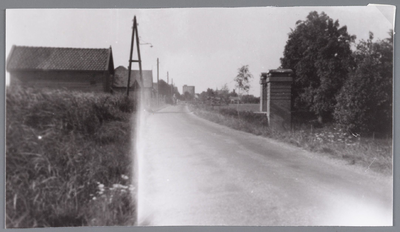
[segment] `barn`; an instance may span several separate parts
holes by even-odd
[[[140,70],[131,70],[130,91],[135,91],[140,89],[141,93],[142,91],[143,100],[146,107],[150,104],[152,96],[154,95],[153,84],[153,74],[152,70],[142,70],[143,80],[141,82],[140,75]],[[118,66],[115,70],[114,78],[112,84],[112,88],[114,92],[120,92],[125,93],[127,88],[128,80],[128,73],[129,75],[128,69],[122,66]]]
[[[7,64],[6,68],[10,75],[10,86],[17,85],[41,88],[74,90],[88,92],[111,92],[111,85],[114,73],[114,69],[113,56],[111,47],[106,49],[84,48],[37,47],[19,46],[14,45],[7,59]]]

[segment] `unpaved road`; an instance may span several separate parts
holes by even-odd
[[[218,125],[197,117],[183,105],[168,107],[154,114],[143,114],[137,150],[139,170],[138,217],[139,225],[152,225],[156,226],[173,225],[282,225],[286,226],[309,225],[392,225],[392,179],[374,174],[356,167],[328,159],[285,144]]]

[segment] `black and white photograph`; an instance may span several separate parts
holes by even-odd
[[[38,8],[6,10],[5,79],[5,224],[6,228],[133,226],[143,227],[164,226],[312,226],[393,227],[393,128],[394,38],[395,6],[371,4],[367,6],[150,8],[146,9],[74,9]]]

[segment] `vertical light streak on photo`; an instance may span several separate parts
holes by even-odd
[[[133,127],[134,132],[133,130],[134,139],[132,143],[132,148],[133,146],[132,153],[133,166],[132,173],[132,179],[134,180],[135,190],[133,198],[136,200],[136,224],[138,224],[138,222],[139,208],[141,204],[139,203],[140,191],[140,183],[143,181],[140,181],[140,166],[141,168],[140,161],[140,154],[142,154],[143,153],[141,137],[142,131],[141,133],[142,127],[141,128],[142,115],[140,109],[140,103],[138,100],[137,105],[137,110],[135,116],[134,114],[135,120],[132,121],[136,124]]]
[[[135,175],[137,190],[137,195],[136,199],[137,207],[137,225],[141,225],[146,224],[146,221],[149,215],[148,209],[149,203],[145,193],[147,186],[151,183],[146,183],[146,177],[152,173],[146,168],[147,166],[145,162],[146,148],[146,143],[145,126],[148,112],[144,109],[140,103],[137,111],[136,128],[136,138],[135,162]]]
[[[180,225],[196,225],[195,221],[203,216],[192,213],[194,209],[198,208],[199,201],[197,191],[198,187],[193,177],[202,172],[191,166],[187,159],[193,161],[191,157],[191,153],[199,153],[198,149],[189,146],[183,138],[187,136],[187,130],[183,129],[181,125],[186,118],[181,116],[187,113],[186,108],[182,105],[176,106],[164,106],[162,110],[156,112],[152,112],[142,109],[138,121],[138,130],[137,134],[138,138],[136,143],[137,151],[136,155],[138,172],[138,226]],[[195,178],[202,178],[200,175]]]

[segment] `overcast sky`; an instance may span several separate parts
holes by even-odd
[[[235,87],[233,80],[242,65],[248,65],[254,77],[251,86],[250,93],[259,96],[259,87],[258,80],[261,73],[279,67],[284,48],[290,31],[295,28],[296,21],[305,19],[310,11],[324,12],[334,20],[338,19],[341,27],[346,25],[349,33],[357,36],[357,40],[368,38],[369,31],[373,32],[376,38],[384,39],[388,37],[388,31],[393,28],[394,7],[347,7],[268,7],[246,8],[193,8],[171,9],[98,9],[94,10],[84,9],[14,9],[6,11],[6,57],[13,45],[59,47],[104,48],[112,47],[115,68],[121,65],[127,67],[128,63],[132,28],[132,20],[135,14],[139,24],[138,28],[140,37],[143,68],[153,70],[154,81],[156,81],[157,58],[160,58],[160,79],[166,80],[167,72],[182,93],[182,85],[195,85],[197,94],[209,88],[221,88],[226,82],[231,89]],[[137,64],[133,63],[133,68],[138,69]],[[152,47],[145,43],[152,43]]]

